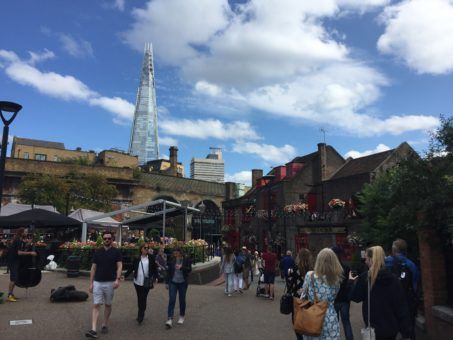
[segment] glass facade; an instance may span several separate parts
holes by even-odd
[[[146,44],[145,48],[144,59],[141,72],[140,84],[138,90],[130,141],[129,150],[130,154],[138,156],[138,160],[140,165],[146,164],[147,161],[158,159],[159,155],[157,116],[155,85],[153,61],[153,56],[151,44]]]

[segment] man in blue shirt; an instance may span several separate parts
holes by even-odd
[[[396,239],[392,245],[392,256],[385,257],[385,264],[386,268],[392,271],[396,262],[399,262],[408,267],[412,274],[412,282],[414,291],[417,291],[418,286],[418,282],[420,274],[415,264],[411,260],[406,257],[407,251],[407,242],[402,239]]]
[[[292,252],[289,250],[286,252],[286,256],[285,256],[281,259],[280,263],[281,277],[287,279],[288,277],[288,271],[289,269],[294,267],[295,266],[295,262],[292,256]]]

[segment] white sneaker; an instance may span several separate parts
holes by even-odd
[[[172,319],[168,319],[165,324],[165,325],[167,329],[171,329],[172,327]]]
[[[177,324],[182,325],[184,322],[184,317],[182,316],[180,316],[177,322]]]

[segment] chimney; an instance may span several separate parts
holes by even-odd
[[[327,161],[326,148],[326,144],[324,143],[318,143],[318,153],[319,159],[320,173],[320,177],[321,181],[323,181],[327,179],[327,175],[326,177],[327,171]]]
[[[178,167],[177,154],[178,149],[176,146],[172,146],[169,148],[170,154],[170,165],[169,174],[173,176],[178,176],[177,165]]]
[[[252,169],[252,188],[256,187],[257,183],[257,180],[262,177],[263,177],[263,170],[261,169]]]
[[[232,182],[226,182],[225,185],[225,200],[230,200],[236,198],[235,195],[236,187],[236,183]]]

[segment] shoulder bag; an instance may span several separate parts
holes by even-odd
[[[361,330],[362,340],[374,340],[376,339],[375,334],[375,329],[371,327],[370,312],[370,303],[371,305],[370,292],[371,289],[370,284],[370,278],[367,274],[368,287],[367,292],[368,290],[368,327],[366,328],[362,328]]]
[[[284,293],[281,298],[280,303],[280,311],[281,313],[286,315],[290,314],[293,310],[293,295],[288,292],[286,286],[285,289]]]
[[[148,276],[146,276],[144,270],[143,263],[140,259],[140,263],[144,278],[143,281],[143,287],[146,288],[152,289],[154,288],[152,279]]]
[[[324,320],[328,307],[328,301],[319,301],[316,293],[314,273],[312,271],[311,279],[314,295],[314,301],[312,302],[308,300],[308,288],[302,293],[301,298],[293,297],[294,305],[294,322],[293,326],[296,333],[314,337],[318,337],[321,335],[323,328]]]

